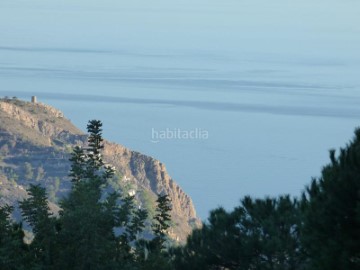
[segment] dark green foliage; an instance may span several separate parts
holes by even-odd
[[[360,128],[355,133],[355,139],[345,148],[340,150],[340,154],[336,158],[334,150],[330,151],[330,157],[331,163],[323,168],[322,175],[319,180],[313,180],[303,195],[302,201],[304,213],[303,242],[307,255],[310,259],[310,264],[309,269],[360,269],[360,158]]]
[[[249,197],[245,197],[242,201],[241,206],[237,207],[230,213],[221,208],[212,211],[207,223],[200,229],[195,230],[188,239],[186,246],[176,249],[172,251],[175,257],[175,264],[177,269],[222,269],[301,269],[301,258],[299,236],[299,216],[297,202],[286,196],[275,199],[253,200]]]
[[[126,227],[126,231],[128,235],[128,238],[130,242],[137,240],[139,238],[139,234],[144,230],[145,226],[145,222],[148,216],[148,214],[146,210],[142,209],[137,209],[133,215],[133,217],[131,223]]]
[[[152,241],[157,250],[161,250],[164,246],[164,244],[167,238],[167,232],[170,227],[170,225],[171,217],[170,212],[172,208],[171,205],[171,201],[168,196],[169,195],[165,194],[163,195],[159,195],[157,201],[156,199],[157,204],[156,213],[154,217],[155,222],[152,226],[155,237]]]
[[[164,270],[172,269],[173,268],[170,263],[170,260],[167,253],[169,249],[165,246],[168,239],[168,230],[170,227],[170,223],[171,219],[170,212],[172,210],[171,203],[168,194],[159,195],[156,201],[157,205],[156,209],[156,213],[154,217],[154,222],[152,226],[154,237],[150,242],[146,242],[140,243],[140,248],[145,251],[139,255],[141,261],[141,265],[140,269],[147,270],[155,269]]]
[[[88,139],[88,144],[89,148],[87,149],[88,155],[89,166],[88,167],[91,171],[95,171],[99,169],[103,164],[104,166],[101,156],[101,151],[103,148],[102,141],[103,143],[102,134],[102,125],[101,121],[97,120],[93,120],[88,122],[87,129],[90,135]]]
[[[80,148],[76,148],[71,158],[72,164],[70,175],[74,183],[72,190],[68,197],[62,201],[61,205],[62,209],[60,218],[62,229],[60,233],[60,241],[61,245],[60,260],[62,269],[114,269],[122,262],[133,259],[130,253],[131,249],[130,242],[131,242],[125,229],[123,229],[124,233],[118,236],[114,233],[116,229],[126,228],[131,223],[134,206],[133,197],[125,197],[120,205],[117,203],[123,200],[119,194],[113,193],[105,197],[103,195],[103,188],[108,181],[114,174],[112,167],[105,166],[102,160],[101,153],[102,146],[101,127],[102,125],[100,121],[94,120],[89,122],[88,126],[88,130],[90,134],[88,139],[89,143],[88,147],[84,150]],[[137,231],[142,231],[139,227]]]
[[[24,219],[31,227],[35,237],[30,246],[32,253],[32,260],[42,269],[47,269],[55,263],[56,251],[57,222],[56,218],[51,216],[52,214],[48,205],[45,189],[37,185],[31,185],[28,190],[30,197],[27,199],[19,203],[22,214]]]
[[[38,235],[41,231],[41,230],[45,223],[49,223],[50,215],[51,217],[50,209],[48,205],[46,193],[45,189],[37,185],[33,185],[31,184],[28,190],[29,196],[31,197],[19,203],[21,208],[24,219],[28,222],[31,227],[32,225],[33,232]]]
[[[80,180],[85,178],[85,167],[84,169],[86,158],[85,153],[82,147],[76,146],[74,149],[70,159],[71,163],[71,168],[69,176],[70,176],[72,181],[75,182],[79,182]]]
[[[91,182],[79,182],[68,198],[61,203],[62,208],[60,220],[61,224],[61,231],[59,237],[61,247],[60,258],[62,269],[103,269],[106,265],[106,258],[110,257],[111,251],[115,250],[115,236],[113,232],[113,220],[110,212],[99,202],[101,195],[100,189],[96,190],[99,186]]]
[[[12,207],[5,205],[7,206],[0,207],[0,269],[5,270],[26,269],[26,257],[28,254],[28,250],[26,246],[23,242],[24,233],[20,224],[13,223],[10,216],[13,209]]]

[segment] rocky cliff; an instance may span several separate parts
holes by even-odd
[[[31,183],[40,183],[47,188],[53,211],[57,210],[56,202],[68,192],[71,184],[68,177],[70,165],[68,160],[72,149],[75,145],[82,145],[86,143],[87,136],[64,117],[62,112],[46,104],[25,102],[15,99],[0,99],[0,204],[8,203],[16,205],[16,201],[26,197],[26,187]],[[118,173],[111,184],[116,189],[135,194],[140,204],[149,209],[150,215],[154,210],[154,204],[157,194],[164,192],[168,194],[173,202],[172,218],[173,222],[170,236],[179,241],[184,241],[194,226],[198,226],[200,222],[196,215],[195,209],[190,197],[184,192],[168,174],[164,164],[153,158],[131,150],[121,145],[104,141],[104,160],[108,163],[114,165]]]

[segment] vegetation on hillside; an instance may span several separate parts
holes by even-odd
[[[81,131],[68,120],[64,116],[62,112],[46,104],[29,102],[11,98],[0,98],[0,205],[13,205],[15,208],[12,216],[19,222],[21,217],[17,201],[23,200],[27,195],[26,191],[30,186],[39,184],[46,189],[52,213],[57,214],[60,207],[61,200],[69,194],[72,184],[68,175],[71,168],[70,158],[75,146],[85,147],[87,143],[87,134]],[[190,198],[175,182],[166,171],[164,164],[153,158],[114,143],[104,140],[102,152],[104,161],[116,167],[115,175],[107,180],[109,185],[105,192],[120,191],[124,194],[130,194],[135,196],[135,200],[144,208],[148,210],[149,218],[154,217],[157,194],[165,191],[170,197],[172,201],[172,218],[170,234],[173,239],[179,242],[184,242],[191,231],[192,224],[198,225],[202,222],[197,219],[195,209]],[[151,226],[147,222],[145,230],[151,230]]]
[[[71,157],[71,165],[70,176],[73,183],[70,194],[60,202],[61,210],[58,217],[54,216],[50,210],[45,189],[39,185],[31,185],[29,189],[29,198],[19,202],[23,220],[31,226],[34,238],[30,244],[25,244],[23,240],[22,223],[16,224],[10,220],[11,206],[0,207],[0,227],[2,235],[0,241],[0,269],[150,269],[157,268],[166,269],[168,263],[157,258],[162,258],[166,241],[166,231],[169,227],[171,204],[166,194],[159,196],[157,208],[153,223],[154,231],[152,236],[144,234],[147,218],[147,211],[137,206],[133,196],[117,192],[107,193],[108,180],[114,176],[114,169],[103,162],[101,154],[102,146],[101,121],[94,120],[89,122],[88,127],[89,134],[87,148],[76,147]],[[151,266],[147,265],[151,260]]]
[[[30,225],[35,237],[30,244],[24,243],[22,224],[13,222],[10,217],[12,206],[0,207],[0,269],[240,269],[290,270],[295,269],[332,269],[353,270],[360,269],[360,129],[356,130],[354,139],[336,155],[334,150],[330,151],[330,164],[324,167],[320,179],[313,179],[300,198],[281,196],[274,198],[255,199],[248,196],[242,199],[239,206],[229,212],[222,208],[211,211],[208,221],[200,228],[194,230],[183,246],[170,246],[168,239],[168,231],[171,221],[171,202],[166,194],[161,194],[156,201],[156,210],[151,221],[145,209],[137,207],[133,196],[108,191],[107,187],[117,183],[113,168],[104,163],[101,157],[102,142],[101,131],[101,122],[94,120],[89,122],[88,129],[90,134],[88,146],[84,148],[76,147],[72,153],[70,175],[73,182],[70,194],[60,202],[62,208],[58,217],[52,215],[45,190],[37,185],[30,185],[29,198],[20,202],[23,220]],[[143,230],[150,221],[153,235],[146,235]],[[24,165],[25,174],[31,176],[31,171],[28,165]]]

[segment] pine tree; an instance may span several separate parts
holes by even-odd
[[[60,266],[64,269],[107,269],[114,263],[115,259],[114,253],[116,249],[115,240],[115,235],[113,229],[115,225],[112,212],[108,210],[109,206],[102,197],[102,186],[105,185],[108,178],[112,177],[114,170],[108,166],[104,166],[100,152],[102,148],[101,128],[102,124],[97,120],[91,120],[88,125],[89,136],[88,141],[88,146],[85,150],[77,147],[74,151],[70,160],[72,163],[70,174],[73,185],[72,189],[68,197],[61,202],[62,209],[60,213],[60,218],[62,229],[60,236],[60,242],[62,246],[60,257]]]
[[[48,203],[45,189],[37,185],[31,185],[28,190],[29,198],[19,203],[23,218],[31,227],[34,234],[34,239],[30,245],[30,247],[34,260],[39,267],[43,269],[50,269],[53,265],[56,259],[57,247],[56,240],[57,232],[57,222],[56,218],[52,216]]]
[[[167,253],[168,249],[166,243],[168,240],[168,230],[170,227],[171,217],[170,213],[172,209],[171,204],[171,200],[167,194],[162,194],[164,195],[159,195],[156,201],[157,203],[156,213],[154,217],[154,222],[152,226],[154,237],[149,243],[143,242],[141,247],[144,252],[140,256],[140,269],[145,270],[157,269],[160,270],[167,270],[172,269],[169,258]]]
[[[343,149],[341,149],[338,157],[333,149],[330,152],[330,159],[331,163],[323,168],[321,177],[318,179],[314,179],[303,195],[302,202],[304,217],[304,224],[302,232],[302,240],[306,253],[309,258],[310,265],[308,269],[336,269],[351,270],[360,269],[360,129],[356,129],[353,141]]]
[[[164,194],[165,195],[159,195],[156,201],[157,205],[155,217],[154,218],[155,222],[152,226],[155,237],[152,241],[154,248],[160,251],[164,248],[164,243],[166,242],[168,229],[170,228],[171,217],[170,212],[172,209],[171,205],[171,201],[168,195]]]
[[[194,230],[187,240],[187,244],[183,247],[172,249],[171,252],[176,269],[266,269],[280,270],[302,269],[303,261],[300,250],[299,227],[299,215],[298,204],[296,200],[292,200],[289,196],[280,196],[279,198],[253,199],[250,197],[245,197],[241,202],[240,206],[229,212],[222,208],[211,211],[208,222],[204,224],[202,228]]]
[[[118,192],[107,194],[104,189],[114,174],[114,169],[104,163],[101,154],[102,146],[102,123],[97,120],[91,120],[88,125],[89,134],[87,147],[83,149],[79,147],[75,148],[70,160],[72,164],[70,174],[73,185],[69,196],[61,202],[60,222],[62,227],[59,238],[61,246],[59,269],[117,269],[121,267],[132,267],[136,260],[134,248],[141,232],[145,227],[144,223],[147,217],[146,211],[136,208],[133,196],[122,197]]]
[[[24,232],[23,232],[21,223],[13,223],[11,220],[11,212],[13,211],[13,207],[6,205],[1,207],[0,208],[0,269],[5,270],[17,270],[28,269],[25,267],[31,265],[31,260],[26,260],[29,255],[27,246],[23,243]]]

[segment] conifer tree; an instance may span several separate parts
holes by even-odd
[[[155,249],[161,251],[164,247],[164,243],[166,242],[168,229],[170,228],[171,217],[170,212],[172,209],[171,205],[171,201],[168,195],[166,194],[162,194],[164,195],[159,195],[156,201],[157,203],[156,213],[154,218],[155,224],[154,222],[152,226],[155,237],[152,241],[153,244]]]
[[[360,129],[355,130],[355,137],[351,143],[341,150],[337,157],[334,150],[330,150],[330,159],[331,163],[323,168],[321,177],[318,179],[314,179],[303,195],[302,202],[304,217],[303,221],[302,240],[310,264],[308,269],[337,269],[350,270],[360,269]]]
[[[97,120],[91,120],[87,127],[89,132],[88,143],[88,147],[83,150],[79,147],[75,148],[71,158],[72,165],[71,167],[70,176],[73,183],[72,189],[68,197],[61,202],[62,211],[60,212],[62,229],[60,235],[60,239],[62,247],[60,255],[61,268],[66,269],[106,269],[115,263],[115,254],[116,247],[115,237],[113,229],[115,225],[112,213],[109,209],[115,207],[115,200],[111,206],[102,199],[102,187],[106,182],[108,178],[112,177],[114,170],[108,166],[104,166],[100,152],[102,148],[101,128],[102,124]]]
[[[145,227],[144,223],[147,217],[146,210],[136,209],[133,196],[122,196],[117,192],[106,194],[105,189],[108,182],[113,176],[115,171],[112,167],[105,164],[101,156],[102,144],[102,123],[97,120],[91,120],[87,126],[89,133],[87,148],[75,148],[70,160],[72,164],[70,174],[73,185],[69,196],[61,202],[60,220],[62,227],[60,235],[60,242],[62,246],[60,254],[60,269],[115,269],[132,266],[136,260],[134,249],[136,240]]]
[[[45,189],[38,185],[31,185],[28,190],[29,198],[19,203],[23,218],[31,227],[34,234],[34,239],[30,245],[30,249],[35,262],[41,269],[50,269],[53,265],[56,259],[57,250],[56,246],[57,226],[57,222],[55,217],[53,217],[49,207]]]
[[[141,260],[140,269],[143,270],[149,270],[153,269],[164,270],[168,270],[172,269],[167,253],[169,248],[165,245],[168,240],[168,230],[170,227],[171,217],[170,212],[172,209],[171,204],[171,200],[167,194],[162,195],[158,195],[157,201],[156,213],[152,225],[152,229],[154,237],[150,242],[146,243],[141,243],[144,252],[140,255]]]
[[[174,260],[175,269],[268,269],[279,270],[302,269],[303,262],[301,257],[299,233],[299,214],[297,201],[292,199],[288,196],[281,196],[275,199],[270,198],[253,200],[251,197],[246,197],[241,201],[241,205],[230,212],[220,208],[211,211],[208,222],[204,224],[202,228],[194,230],[187,240],[186,246],[178,248],[172,249],[171,253]]]
[[[0,208],[0,269],[5,270],[25,270],[28,266],[32,264],[30,257],[27,247],[23,242],[24,233],[22,229],[22,225],[11,221],[11,212],[13,211],[13,207],[6,205],[1,207]]]

